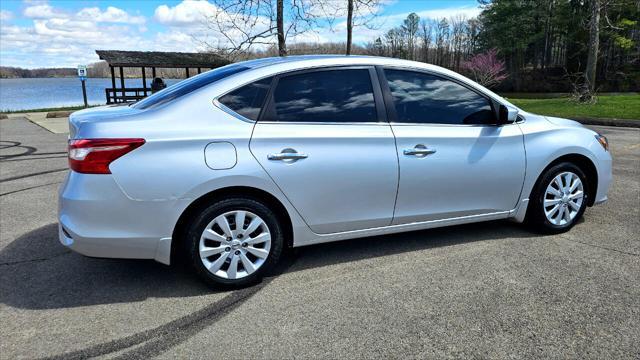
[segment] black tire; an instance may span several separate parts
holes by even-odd
[[[260,282],[264,276],[270,273],[279,261],[285,242],[283,229],[277,215],[267,206],[258,200],[244,197],[228,197],[203,208],[193,220],[187,225],[185,243],[185,253],[188,265],[197,275],[209,285],[221,289],[229,289],[243,287]],[[271,243],[269,253],[263,264],[254,272],[244,277],[237,279],[229,279],[218,276],[209,271],[201,261],[199,250],[200,238],[208,224],[220,215],[234,210],[242,210],[250,212],[260,217],[266,225],[271,235]]]
[[[590,196],[589,191],[589,181],[585,174],[579,167],[572,163],[568,162],[562,162],[551,167],[544,172],[538,180],[533,190],[531,195],[526,217],[525,222],[533,231],[546,234],[556,234],[565,232],[571,229],[578,221],[582,216],[586,208]],[[547,218],[544,207],[544,203],[547,187],[556,176],[565,172],[571,172],[577,175],[583,184],[584,196],[582,203],[576,215],[570,222],[560,225],[553,224]]]

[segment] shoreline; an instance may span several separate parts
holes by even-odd
[[[67,106],[61,107],[41,108],[30,109],[10,110],[0,110],[0,114],[6,114],[4,115],[12,114],[42,112],[68,111],[75,111],[85,109],[84,105],[78,105],[76,106]],[[99,106],[103,106],[106,104],[90,104],[87,108],[97,107]]]
[[[58,79],[79,78],[75,75],[73,76],[62,76],[40,77],[0,77],[0,80],[4,80],[27,79]],[[87,77],[87,80],[92,79],[112,79],[109,75],[108,77]],[[184,77],[176,77],[174,78],[170,77],[166,77],[162,79],[169,79],[173,80],[178,79],[178,80],[185,79]],[[141,75],[140,77],[125,76],[124,79],[142,79]],[[116,80],[119,81],[119,76],[116,76]],[[151,79],[151,77],[147,77],[147,79]]]

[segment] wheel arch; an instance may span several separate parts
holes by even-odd
[[[282,202],[273,195],[263,189],[247,186],[230,186],[217,189],[207,193],[201,196],[189,204],[182,213],[177,221],[172,234],[171,249],[171,263],[175,263],[182,252],[185,231],[188,224],[189,220],[194,214],[205,206],[221,199],[235,196],[249,198],[263,202],[271,209],[273,210],[283,226],[287,246],[292,248],[293,242],[293,226],[290,214]]]
[[[587,200],[587,205],[592,206],[594,205],[598,184],[598,174],[597,169],[593,161],[588,157],[584,155],[576,153],[570,153],[558,157],[552,161],[539,173],[535,183],[531,191],[532,194],[538,186],[541,179],[548,169],[562,162],[569,162],[574,164],[580,168],[584,172],[588,179],[587,186],[588,184],[588,192],[589,196]],[[532,196],[529,193],[529,198]]]

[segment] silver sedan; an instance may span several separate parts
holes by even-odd
[[[233,64],[189,78],[134,104],[113,105],[75,112],[70,118],[69,162],[71,170],[59,194],[59,239],[64,245],[87,256],[151,259],[167,264],[183,258],[208,284],[225,287],[242,286],[256,282],[276,264],[285,248],[347,239],[498,219],[526,222],[535,231],[554,233],[570,230],[588,206],[606,201],[611,178],[611,159],[606,138],[570,120],[525,113],[495,93],[456,73],[430,64],[376,57],[305,56],[263,59]]]

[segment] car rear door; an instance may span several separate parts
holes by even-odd
[[[308,70],[280,75],[275,80],[263,111],[254,129],[250,145],[251,152],[291,202],[314,232],[324,234],[389,225],[392,220],[398,181],[398,168],[394,137],[386,118],[376,73],[373,67],[342,67]]]
[[[523,134],[517,124],[497,126],[492,101],[480,93],[457,81],[436,74],[400,69],[379,69],[386,102],[390,103],[389,114],[393,131],[396,137],[400,171],[400,178],[394,224],[399,224],[506,212],[515,208],[522,188],[525,172],[525,154]]]

